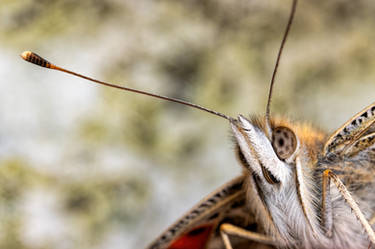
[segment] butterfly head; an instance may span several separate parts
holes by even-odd
[[[264,188],[264,190],[274,191],[288,184],[293,176],[293,165],[295,164],[295,160],[300,150],[300,142],[295,132],[286,126],[275,126],[271,127],[271,135],[267,133],[259,121],[254,119],[252,122],[240,115],[237,119],[231,121],[231,125],[234,136],[239,149],[238,151],[240,160],[244,167],[256,175],[260,185]]]

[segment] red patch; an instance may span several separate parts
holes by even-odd
[[[173,242],[172,243],[168,248],[169,249],[204,249],[209,238],[212,230],[213,229],[213,225],[211,224],[209,225],[205,225],[199,226],[184,234]]]

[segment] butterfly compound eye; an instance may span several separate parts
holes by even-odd
[[[282,160],[284,160],[292,156],[295,151],[297,147],[297,139],[295,133],[290,129],[286,127],[275,127],[277,128],[273,129],[272,136],[272,145],[277,156]]]

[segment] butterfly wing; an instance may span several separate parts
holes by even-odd
[[[326,143],[324,147],[324,155],[327,155],[328,153],[343,154],[347,154],[349,148],[350,148],[361,138],[375,131],[375,102],[365,108],[361,111],[355,115],[343,125],[332,134]]]
[[[375,169],[374,165],[375,157],[375,103],[372,103],[351,118],[331,135],[324,147],[323,155],[324,161],[328,162],[328,165],[323,164],[322,170],[328,168],[334,171],[337,174],[347,187],[350,187],[352,191],[356,190],[360,190],[370,186],[375,186]],[[356,193],[359,197],[362,193],[364,198],[365,198],[367,194],[365,190],[360,193]]]
[[[207,196],[172,225],[147,247],[147,249],[218,249],[225,248],[220,236],[219,227],[221,223],[229,223],[255,232],[260,229],[255,220],[253,215],[246,206],[245,193],[243,186],[244,181],[244,177],[240,176],[225,184]],[[246,248],[273,248],[267,246],[263,247],[259,244],[248,240],[232,237],[231,241],[233,248],[237,249]]]

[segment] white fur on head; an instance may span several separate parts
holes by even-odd
[[[271,143],[264,133],[264,132],[259,129],[253,125],[247,119],[240,115],[237,121],[231,122],[231,126],[236,140],[240,148],[240,149],[252,171],[256,173],[261,179],[265,179],[262,172],[262,166],[266,169],[282,184],[286,182],[291,178],[292,172],[288,165],[279,159],[274,150]],[[261,181],[266,185],[271,185],[265,181]]]

